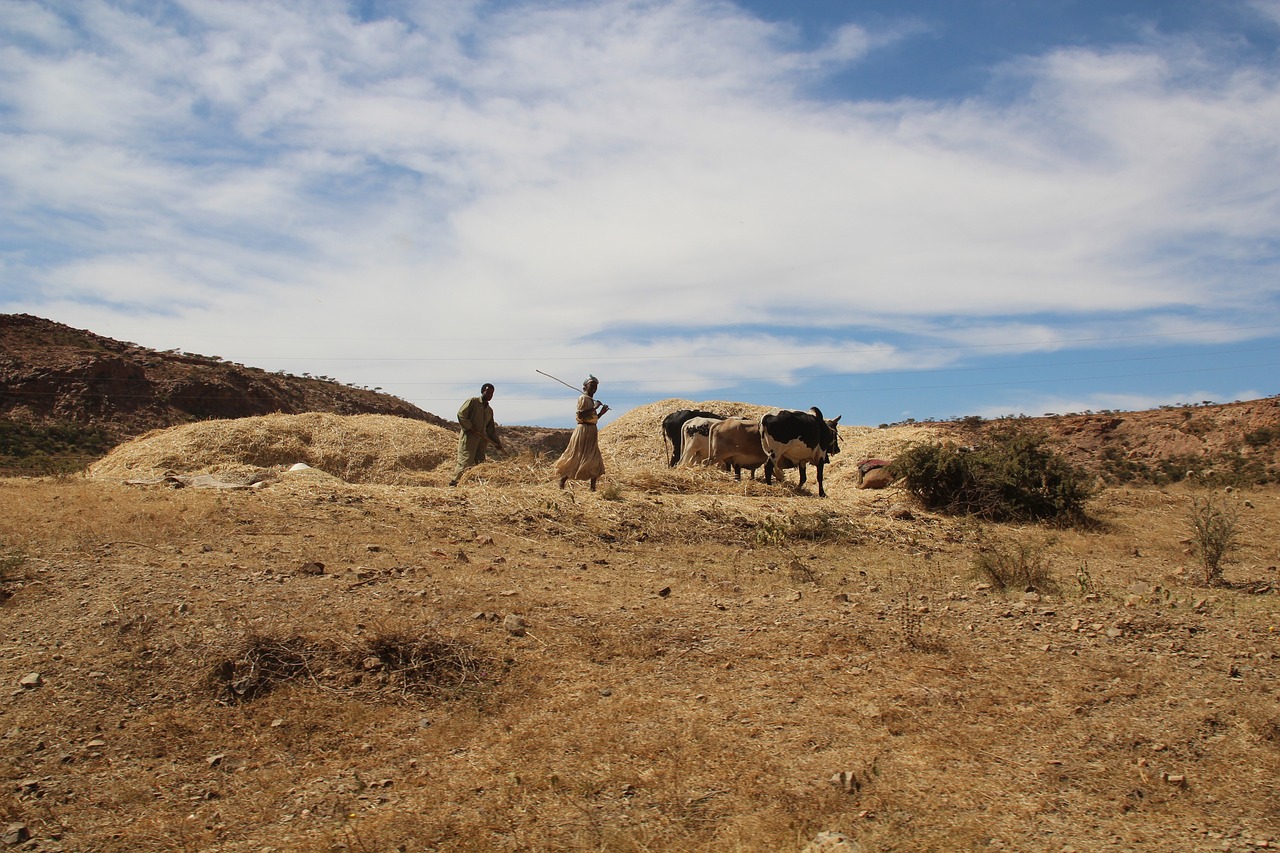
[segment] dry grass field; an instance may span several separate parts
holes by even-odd
[[[0,480],[0,825],[13,849],[40,851],[609,851],[1250,850],[1280,846],[1280,618],[1276,604],[1280,494],[1275,486],[1212,493],[1240,522],[1224,586],[1203,587],[1190,541],[1193,487],[1107,487],[1093,501],[1085,530],[991,524],[924,513],[899,490],[856,490],[853,463],[929,436],[930,428],[840,428],[843,452],[827,470],[828,500],[794,489],[708,471],[666,468],[656,423],[669,407],[659,403],[605,424],[601,437],[609,473],[597,492],[556,488],[549,460],[525,454],[484,463],[449,489],[453,434],[428,424],[374,416],[282,416],[180,426],[126,443],[82,476]],[[1034,589],[1000,587],[976,569],[981,554],[1005,555],[1035,575]],[[202,474],[253,488],[180,488]]]

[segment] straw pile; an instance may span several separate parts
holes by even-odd
[[[263,472],[277,472],[300,462],[348,482],[396,485],[436,485],[449,474],[456,449],[456,434],[440,427],[420,421],[385,415],[362,415],[346,416],[318,413],[296,415],[274,415],[198,422],[149,433],[119,446],[89,468],[89,476],[96,479],[145,480],[172,474],[186,475],[205,474],[218,475],[225,479],[262,477]]]
[[[151,432],[118,447],[88,469],[91,478],[139,482],[160,480],[168,476],[213,475],[225,482],[251,483],[275,478],[297,462],[350,483],[401,486],[442,486],[451,475],[457,434],[432,424],[393,416],[308,413],[206,421]],[[607,469],[606,478],[649,493],[768,494],[772,491],[745,478],[740,484],[716,468],[667,468],[670,451],[665,445],[660,424],[668,413],[681,409],[702,409],[730,416],[756,418],[774,408],[734,402],[666,399],[631,410],[601,428],[600,442]],[[841,453],[826,467],[828,484],[857,479],[856,462],[864,458],[893,458],[908,442],[938,439],[942,428],[920,425],[882,429],[840,425]],[[554,481],[550,461],[526,452],[508,455],[491,453],[490,461],[466,471],[461,481],[511,486]],[[790,482],[797,480],[794,472],[785,475]]]

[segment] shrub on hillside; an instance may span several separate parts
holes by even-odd
[[[1046,436],[1012,427],[989,432],[983,444],[971,449],[927,442],[915,445],[900,454],[891,465],[891,473],[929,509],[951,514],[972,515],[995,521],[1050,521],[1062,524],[1076,524],[1085,520],[1085,504],[1094,493],[1088,474],[1045,445]]]

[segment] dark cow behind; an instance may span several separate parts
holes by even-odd
[[[806,481],[806,464],[812,463],[816,467],[819,496],[826,497],[823,481],[824,465],[829,458],[839,452],[838,433],[837,427],[840,416],[827,421],[817,407],[813,407],[807,412],[785,410],[774,414],[766,414],[760,417],[760,432],[761,444],[766,456],[765,467],[765,483],[770,484],[774,473],[790,462],[800,469],[799,484],[802,488]]]
[[[682,450],[683,426],[689,420],[696,417],[704,417],[718,419],[723,419],[723,416],[715,413],[699,410],[682,409],[669,414],[663,419],[662,426],[664,438],[664,447],[669,446],[674,449],[669,461],[669,467],[675,467],[679,462]]]

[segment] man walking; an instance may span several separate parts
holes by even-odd
[[[458,412],[457,417],[460,427],[457,461],[450,485],[456,486],[463,471],[467,468],[485,461],[485,448],[490,443],[499,450],[504,450],[498,437],[492,409],[489,404],[495,389],[491,383],[484,383],[481,388],[480,396],[467,399]]]

